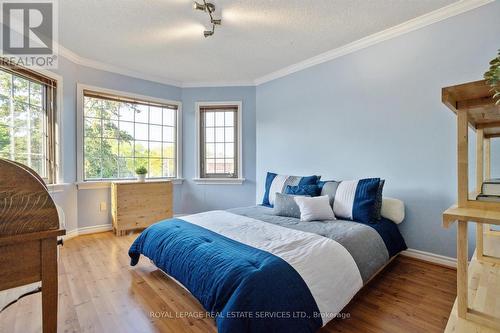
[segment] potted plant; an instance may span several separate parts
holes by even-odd
[[[145,177],[148,172],[146,168],[143,166],[139,166],[141,167],[136,168],[135,173],[136,171],[138,181],[141,182],[145,182]]]
[[[496,104],[499,105],[500,103],[500,51],[499,49],[497,57],[490,61],[490,67],[488,71],[484,74],[484,77],[489,85],[491,86],[492,90],[494,93],[493,99],[496,99]]]

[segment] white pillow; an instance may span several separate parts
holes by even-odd
[[[332,220],[336,220],[334,213],[330,204],[330,200],[328,195],[324,196],[314,197],[297,196],[293,198],[299,207],[301,216],[300,220],[307,222],[311,221]]]
[[[397,199],[384,197],[383,198],[381,210],[381,215],[397,224],[399,224],[404,220],[405,216],[405,209],[403,201]]]

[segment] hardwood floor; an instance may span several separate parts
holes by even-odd
[[[214,321],[199,315],[205,314],[203,308],[188,292],[162,273],[143,257],[136,267],[129,267],[128,247],[137,235],[118,237],[109,232],[93,235],[81,236],[67,241],[61,250],[59,265],[59,310],[58,327],[60,332],[216,332]],[[351,317],[344,319],[335,319],[322,329],[322,333],[331,332],[443,332],[456,295],[456,274],[454,270],[399,256],[362,290],[343,312]],[[0,332],[41,332],[41,298],[39,294],[25,297],[0,315]],[[188,317],[187,312],[193,313]]]

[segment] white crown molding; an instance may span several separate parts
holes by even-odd
[[[136,71],[121,67],[86,58],[79,55],[59,44],[59,52],[61,56],[79,65],[135,78],[173,86],[180,88],[226,87],[256,86],[291,74],[302,70],[346,55],[413,31],[466,12],[477,8],[495,1],[496,0],[462,0],[457,2],[407,21],[403,23],[326,52],[294,64],[258,78],[254,81],[214,82],[181,82],[158,76],[141,73]]]
[[[427,252],[414,249],[408,249],[401,252],[401,255],[408,257],[417,259],[428,262],[447,267],[456,268],[457,263],[456,258],[449,257]]]
[[[255,82],[253,81],[242,81],[226,82],[222,81],[220,82],[215,81],[211,82],[186,82],[182,84],[182,88],[196,88],[217,87],[235,87],[256,86]]]
[[[343,56],[371,46],[424,27],[477,8],[492,2],[496,0],[462,0],[405,22],[377,33],[368,36],[335,49],[329,51],[297,63],[261,77],[255,80],[255,84],[258,85],[283,77],[302,70]]]
[[[158,76],[151,75],[138,72],[125,68],[113,65],[90,59],[81,56],[68,49],[61,45],[59,45],[59,54],[63,57],[79,65],[108,72],[140,79],[154,82],[173,86],[181,88],[182,84],[181,82],[172,80]]]

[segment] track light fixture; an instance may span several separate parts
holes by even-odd
[[[221,19],[215,19],[213,18],[213,14],[215,10],[215,6],[213,3],[207,2],[203,0],[203,4],[196,1],[193,4],[193,9],[195,10],[199,10],[207,12],[210,18],[210,22],[212,25],[212,29],[210,30],[205,30],[204,33],[204,37],[208,37],[214,35],[215,30],[215,26],[218,25],[220,26],[222,22]]]

